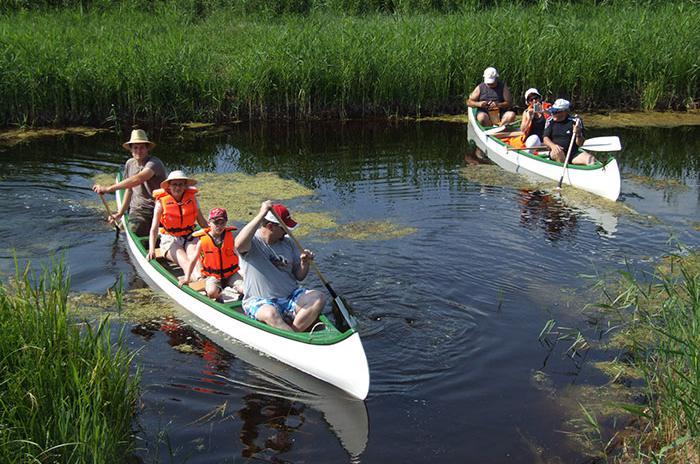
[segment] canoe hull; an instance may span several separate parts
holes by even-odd
[[[495,137],[488,136],[476,120],[474,111],[469,112],[470,133],[477,145],[486,155],[493,162],[509,172],[524,174],[537,179],[550,180],[558,182],[563,172],[563,165],[559,163],[533,155],[527,152],[509,147]],[[611,158],[606,164],[596,168],[568,165],[563,180],[563,184],[569,185],[603,197],[616,202],[620,192],[620,174],[617,159]]]

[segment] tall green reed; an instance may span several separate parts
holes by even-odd
[[[692,26],[700,21],[700,10],[678,2],[646,7],[627,1],[595,6],[563,3],[556,8],[505,4],[485,9],[466,9],[456,14],[372,14],[353,16],[316,10],[304,15],[247,15],[230,8],[211,6],[209,13],[196,19],[178,3],[155,2],[151,9],[122,7],[86,12],[75,9],[13,13],[0,18],[0,125],[88,123],[113,126],[115,115],[127,126],[136,122],[159,124],[194,120],[219,122],[239,118],[326,118],[398,115],[422,115],[464,111],[464,98],[480,80],[483,68],[496,65],[520,104],[523,90],[535,85],[550,98],[565,97],[575,102],[577,110],[596,108],[675,108],[698,101],[698,38]]]
[[[646,386],[648,403],[643,407],[632,405],[625,407],[628,411],[639,415],[646,425],[641,436],[637,438],[637,447],[630,446],[644,462],[690,462],[700,451],[700,255],[692,254],[685,256],[673,256],[667,261],[667,265],[657,271],[650,282],[643,282],[629,274],[625,274],[622,289],[610,296],[611,303],[607,306],[626,312],[625,334],[629,340],[629,352],[633,363],[643,372]]]
[[[61,263],[55,263],[53,268],[34,275],[28,266],[18,270],[13,283],[0,285],[0,362],[0,453],[5,463],[24,462],[83,462],[106,463],[121,462],[132,445],[132,426],[138,395],[138,376],[129,376],[134,356],[126,351],[121,334],[112,334],[108,320],[95,325],[79,325],[68,316],[68,296],[70,281]]]

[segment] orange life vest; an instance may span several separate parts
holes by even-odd
[[[217,247],[209,233],[210,229],[206,228],[193,234],[193,237],[200,237],[200,262],[202,266],[201,272],[205,275],[223,279],[227,278],[235,273],[239,270],[239,262],[238,257],[235,252],[233,232],[237,228],[233,227],[226,227],[223,233],[223,240],[221,243],[221,247]]]
[[[180,202],[176,201],[170,193],[163,189],[158,189],[153,192],[154,199],[160,201],[163,210],[159,219],[161,224],[160,233],[176,236],[186,236],[194,231],[198,213],[197,203],[195,197],[198,190],[194,187],[187,187]]]

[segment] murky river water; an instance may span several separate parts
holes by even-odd
[[[140,458],[147,462],[205,463],[262,461],[277,462],[472,462],[477,463],[586,462],[580,444],[565,433],[577,411],[576,398],[567,394],[575,386],[604,384],[608,380],[587,362],[607,355],[594,349],[572,357],[565,354],[570,342],[552,346],[537,339],[547,320],[585,331],[589,322],[581,313],[591,281],[584,276],[623,268],[627,264],[644,267],[675,247],[670,238],[697,248],[700,216],[700,128],[626,130],[614,132],[621,136],[622,198],[615,207],[540,193],[473,163],[464,125],[437,123],[414,125],[315,125],[309,128],[237,127],[228,132],[202,138],[161,138],[155,152],[170,168],[191,172],[274,171],[315,191],[313,197],[290,203],[293,209],[332,212],[339,223],[381,220],[416,232],[388,240],[350,240],[305,236],[304,243],[318,253],[318,265],[359,312],[363,340],[371,371],[371,388],[365,403],[348,400],[323,384],[247,349],[180,314],[180,318],[128,325],[127,338],[142,368],[143,397],[139,420]],[[40,264],[52,253],[65,253],[74,291],[103,293],[123,275],[128,288],[145,286],[131,263],[123,238],[116,241],[114,231],[101,221],[99,203],[89,188],[96,173],[115,170],[127,157],[113,134],[90,138],[70,137],[21,145],[0,151],[0,196],[5,218],[0,227],[4,240],[0,252],[0,269],[6,273],[13,269],[13,254]],[[589,136],[608,135],[613,131],[591,130]]]

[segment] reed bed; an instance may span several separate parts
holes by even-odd
[[[69,280],[61,264],[39,276],[33,276],[28,268],[18,274],[10,286],[0,282],[0,380],[0,455],[3,463],[54,462],[114,463],[123,461],[132,443],[132,423],[136,408],[138,375],[130,377],[130,367],[133,355],[126,352],[120,335],[113,339],[107,320],[93,327],[86,325],[81,328],[67,316]]]
[[[623,462],[662,462],[683,464],[698,461],[700,457],[700,253],[672,256],[657,271],[647,283],[626,273],[620,290],[611,294],[609,308],[621,310],[626,321],[618,338],[626,341],[629,362],[644,374],[647,403],[643,405],[628,405],[624,408],[640,417],[639,436],[624,439],[623,452],[619,460]]]
[[[370,14],[359,16],[315,11],[302,15],[248,15],[231,8],[208,6],[198,15],[176,3],[155,2],[150,8],[120,7],[87,10],[78,8],[14,12],[0,16],[0,125],[107,124],[111,121],[140,122],[152,125],[195,120],[217,122],[239,119],[348,118],[378,116],[421,116],[464,111],[464,98],[480,80],[484,67],[495,65],[520,102],[523,90],[534,85],[551,98],[568,97],[579,111],[594,108],[681,108],[697,106],[700,38],[694,25],[700,23],[700,9],[680,1],[650,6],[626,2],[600,5],[569,4],[507,5],[483,9],[466,9],[454,14]]]

